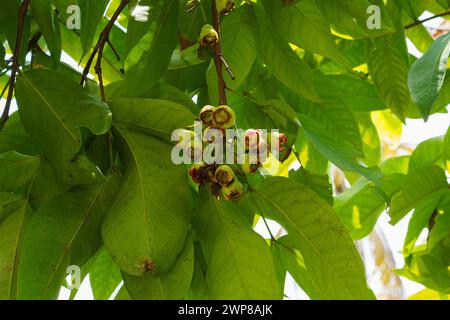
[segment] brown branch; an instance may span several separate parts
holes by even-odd
[[[214,61],[217,74],[218,81],[219,99],[219,104],[223,105],[227,105],[226,89],[226,85],[223,77],[223,73],[222,66],[224,61],[221,46],[221,42],[220,19],[220,14],[217,9],[216,0],[213,0],[212,4],[213,26],[218,34],[219,38],[219,42],[214,46]]]
[[[119,6],[116,10],[111,18],[108,23],[100,34],[99,39],[90,56],[84,69],[80,83],[83,87],[87,79],[90,69],[95,58],[97,56],[95,67],[95,71],[99,79],[99,84],[102,100],[104,101],[106,100],[103,81],[101,63],[103,55],[105,43],[109,43],[109,35],[114,25],[120,14],[129,2],[131,0],[122,0]]]
[[[4,110],[0,119],[0,130],[9,118],[9,113],[12,100],[13,93],[15,85],[16,76],[20,66],[20,56],[23,37],[25,19],[27,11],[29,6],[30,0],[24,0],[21,5],[19,12],[19,18],[17,30],[15,49],[13,57],[13,61],[10,79],[9,82],[9,88],[6,102]]]
[[[442,17],[449,15],[450,15],[450,10],[445,12],[444,12],[425,19],[423,20],[419,20],[405,26],[405,29],[409,29],[413,27],[417,26],[429,21],[433,20],[437,18]]]

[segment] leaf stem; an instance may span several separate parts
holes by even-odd
[[[0,119],[0,131],[4,125],[9,118],[9,114],[15,83],[17,73],[20,66],[20,56],[22,43],[23,39],[24,27],[26,14],[29,6],[30,0],[24,0],[21,5],[19,12],[19,17],[17,31],[15,49],[13,57],[13,61],[9,83],[9,88],[6,102],[5,107]]]
[[[116,10],[111,18],[108,23],[100,34],[99,39],[90,56],[84,69],[80,84],[84,87],[90,69],[95,58],[97,56],[95,67],[95,71],[98,77],[100,90],[102,101],[106,101],[106,99],[102,74],[101,62],[102,60],[105,44],[109,43],[109,35],[114,25],[120,14],[129,2],[131,0],[122,0],[119,6]]]

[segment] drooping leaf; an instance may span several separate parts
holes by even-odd
[[[404,41],[392,36],[388,36],[380,38],[372,39],[367,50],[367,61],[371,77],[378,91],[379,95],[386,106],[391,109],[400,120],[404,121],[411,103],[411,99],[408,87],[408,73],[409,67],[401,50],[400,41]],[[394,74],[391,70],[396,70]]]
[[[78,4],[80,8],[81,12],[81,24],[80,37],[83,49],[83,56],[88,52],[95,37],[97,28],[103,16],[107,6],[109,2],[108,0],[78,0]]]
[[[413,64],[409,73],[409,78],[408,82],[412,97],[419,109],[425,121],[427,121],[433,106],[439,94],[444,82],[450,50],[450,35],[448,34],[438,38],[424,55]]]
[[[222,32],[221,36],[223,53],[236,78],[236,80],[228,81],[229,77],[225,74],[226,81],[229,87],[236,90],[242,83],[248,75],[251,70],[256,57],[256,41],[249,22],[251,18],[249,12],[245,6],[234,11],[232,15],[224,19],[221,27]]]
[[[49,49],[55,64],[60,61],[62,47],[61,40],[61,36],[59,26],[59,22],[56,21],[56,15],[53,10],[50,0],[34,0],[30,2],[30,7],[32,11],[33,16],[36,21]]]
[[[391,219],[390,223],[395,224],[399,221],[411,210],[424,201],[433,201],[436,197],[439,198],[444,191],[448,189],[448,185],[444,170],[434,165],[421,167],[421,168],[408,174],[403,184],[401,191],[392,198],[392,200],[389,212]]]
[[[111,177],[109,181],[102,185],[75,187],[70,191],[55,198],[33,215],[25,228],[21,253],[18,282],[18,298],[23,299],[56,299],[62,282],[66,275],[66,269],[70,264],[81,265],[93,255],[101,245],[101,236],[100,231],[102,222],[110,202],[117,189],[118,177]]]
[[[257,18],[257,23],[255,33],[258,37],[258,52],[266,64],[268,68],[278,80],[285,84],[289,88],[301,96],[316,102],[321,100],[315,91],[311,70],[306,63],[295,54],[288,44],[284,42],[282,38],[274,31],[270,20],[265,11],[261,6],[257,5],[254,11]]]
[[[154,275],[163,273],[171,269],[178,255],[183,247],[189,226],[190,210],[190,192],[184,168],[175,166],[170,158],[171,146],[158,139],[137,131],[117,127],[117,133],[120,157],[124,164],[124,175],[123,184],[113,204],[103,225],[102,235],[106,247],[114,260],[120,267],[122,271],[135,276]]]
[[[334,38],[331,34],[328,22],[323,14],[316,4],[314,0],[303,0],[291,6],[283,6],[281,1],[274,1],[266,0],[263,3],[270,14],[273,24],[278,32],[282,34],[285,39],[309,51],[331,58],[344,65],[350,64],[346,58],[339,50]]]
[[[222,200],[218,200],[202,192],[201,198],[195,219],[195,226],[205,257],[208,270],[206,278],[210,294],[212,299],[280,299],[282,294],[277,279],[269,246],[251,227],[242,214],[241,209],[236,204]]]
[[[259,203],[259,210],[265,215],[279,222],[287,231],[304,258],[305,264],[323,299],[370,299],[374,297],[372,293],[367,287],[363,265],[360,257],[351,239],[334,211],[321,197],[304,186],[285,178],[274,177],[264,181],[254,193],[255,202]]]
[[[82,134],[80,128],[84,128],[97,135],[106,133],[109,129],[111,122],[111,113],[107,105],[83,88],[59,72],[43,69],[33,70],[22,73],[18,79],[16,92],[20,115],[23,125],[29,134],[35,139],[54,168],[59,179],[71,184],[89,184],[103,182],[104,178],[98,168],[83,154],[82,145]]]
[[[163,76],[169,64],[172,53],[175,49],[178,29],[177,25],[178,11],[178,1],[174,0],[145,0],[138,4],[143,7],[147,6],[151,7],[151,12],[146,22],[140,22],[132,19],[128,27],[126,42],[127,46],[126,74],[125,78],[128,84],[128,91],[138,94],[145,92],[158,82]]]

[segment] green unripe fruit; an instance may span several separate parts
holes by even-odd
[[[214,125],[212,117],[213,112],[215,109],[216,108],[210,105],[207,105],[201,109],[199,116],[200,120],[202,121],[204,125],[208,127],[212,127]]]
[[[233,0],[216,0],[217,9],[220,14],[225,15],[229,14],[235,7],[235,4]]]
[[[241,168],[245,174],[252,174],[258,171],[258,170],[261,166],[261,164],[259,163],[254,164],[250,164],[250,160],[248,155],[246,155],[245,159],[244,164],[241,164]]]
[[[202,27],[202,28],[199,39],[199,42],[201,46],[208,46],[212,47],[219,43],[219,36],[217,32],[214,28],[214,27],[208,24],[207,24]]]
[[[215,109],[212,114],[212,118],[214,126],[221,129],[227,129],[231,128],[235,125],[236,117],[234,111],[229,107],[225,105],[223,105],[216,108]]]
[[[217,182],[223,186],[226,185],[230,184],[233,180],[235,176],[234,172],[231,167],[227,165],[223,165],[218,168],[217,169],[215,173],[215,178]]]
[[[227,186],[222,186],[222,193],[225,199],[228,200],[235,200],[240,198],[243,192],[243,186],[236,178],[232,183]]]

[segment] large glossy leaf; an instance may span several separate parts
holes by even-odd
[[[139,22],[134,19],[130,21],[128,28],[126,41],[127,45],[126,78],[130,92],[138,94],[148,90],[160,80],[166,71],[169,64],[172,53],[176,46],[178,29],[177,25],[178,13],[178,1],[174,0],[144,0],[139,3],[140,6],[148,6],[152,8],[147,22]]]
[[[109,130],[112,116],[107,105],[103,103],[95,96],[59,72],[44,69],[25,71],[18,79],[16,93],[22,122],[26,130],[37,142],[54,168],[59,178],[64,181],[73,184],[83,184],[96,183],[104,181],[100,170],[83,155],[82,144],[82,134],[79,128],[84,128],[97,135],[105,133]]]
[[[408,174],[403,184],[401,191],[392,198],[389,214],[391,218],[391,223],[394,224],[401,220],[407,213],[424,201],[434,201],[435,197],[439,198],[444,191],[448,189],[448,185],[446,176],[444,170],[434,165],[430,165],[428,166],[424,166],[419,169]]]
[[[450,50],[450,35],[448,34],[437,39],[426,53],[412,65],[409,75],[409,87],[413,99],[426,122],[431,112],[433,106],[438,97],[444,82]]]
[[[140,277],[132,276],[122,272],[122,274],[124,285],[132,299],[141,300],[183,300],[190,286],[194,268],[194,249],[191,237],[188,235],[185,246],[176,261],[172,269],[165,273],[158,276]]]
[[[262,6],[256,5],[254,11],[257,17],[257,21],[255,33],[258,37],[258,52],[259,54],[275,77],[289,88],[301,96],[314,101],[321,101],[316,93],[313,82],[311,70],[305,62],[298,56],[294,52],[286,42],[274,30],[271,22],[267,14]]]
[[[104,223],[102,233],[105,244],[112,257],[124,272],[137,276],[161,274],[171,269],[184,245],[189,226],[190,212],[190,193],[184,168],[173,164],[171,158],[171,146],[158,139],[137,131],[117,127],[120,149],[120,157],[124,164],[124,177],[123,184]]]
[[[244,216],[243,208],[234,203],[223,200],[217,200],[203,191],[195,218],[195,228],[204,252],[208,272],[206,278],[212,299],[280,299],[282,294],[276,277],[273,259],[268,245],[263,238],[254,232]]]
[[[306,267],[319,290],[323,299],[371,299],[375,297],[367,287],[364,268],[360,257],[352,241],[338,217],[330,206],[321,197],[304,186],[288,179],[276,177],[268,179],[260,185],[253,195],[255,202],[259,204],[259,210],[265,215],[279,222],[287,231],[301,253],[304,259]]]
[[[109,181],[102,185],[77,187],[68,192],[56,197],[34,214],[25,228],[21,252],[18,282],[18,297],[22,299],[56,299],[62,282],[66,275],[66,269],[69,264],[81,265],[93,255],[101,245],[100,229],[104,217],[118,186],[118,177],[111,177]]]

